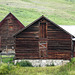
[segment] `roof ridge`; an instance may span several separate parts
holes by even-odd
[[[47,18],[43,15],[28,25],[23,29],[13,35],[14,37],[27,28],[42,18],[44,18],[55,25],[56,26],[63,30],[64,31],[68,34],[72,36],[73,38],[74,36],[64,29],[52,21]]]
[[[0,27],[2,25],[4,20],[10,15],[11,15],[17,20],[18,20],[19,24],[23,27],[26,27],[14,16],[10,11],[10,13],[6,15],[2,21],[0,23]]]

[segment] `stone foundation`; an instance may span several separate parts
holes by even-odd
[[[59,65],[63,65],[71,61],[69,60],[59,60],[49,59],[43,60],[45,59],[36,59],[38,60],[34,59],[36,60],[30,59],[26,59],[22,60],[15,60],[14,63],[15,64],[18,62],[23,61],[27,61],[31,62],[34,67],[40,67],[38,66],[44,67],[48,65],[50,65],[54,64],[55,66]]]

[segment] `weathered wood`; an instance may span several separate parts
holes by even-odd
[[[39,18],[41,19],[35,21],[35,22],[31,24],[25,29],[15,36],[15,45],[16,57],[14,58],[19,59],[71,59],[72,51],[72,46],[71,48],[72,43],[71,40],[72,40],[71,36],[73,35],[71,35],[57,25],[53,23],[54,22],[48,20],[47,18],[43,17]]]
[[[8,49],[12,49],[13,46],[14,48],[14,39],[13,34],[14,34],[20,30],[21,29],[25,27],[19,22],[19,21],[13,14],[9,13],[0,23],[0,33],[1,39],[0,37],[1,42],[0,40],[0,46],[2,49],[3,50],[7,48]]]
[[[73,41],[73,51],[74,49],[73,53],[73,57],[75,57],[75,41]]]
[[[57,59],[67,59],[67,60],[71,58],[71,52],[48,52],[48,58]]]

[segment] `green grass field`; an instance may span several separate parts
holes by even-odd
[[[42,15],[44,15],[48,18],[53,21],[57,24],[62,25],[75,25],[75,0],[0,0],[0,21],[10,12],[12,12],[25,26],[29,24],[38,18]]]

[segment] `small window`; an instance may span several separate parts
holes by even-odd
[[[9,30],[12,31],[13,31],[13,26],[9,26]]]
[[[46,38],[46,23],[40,23],[40,38]]]

